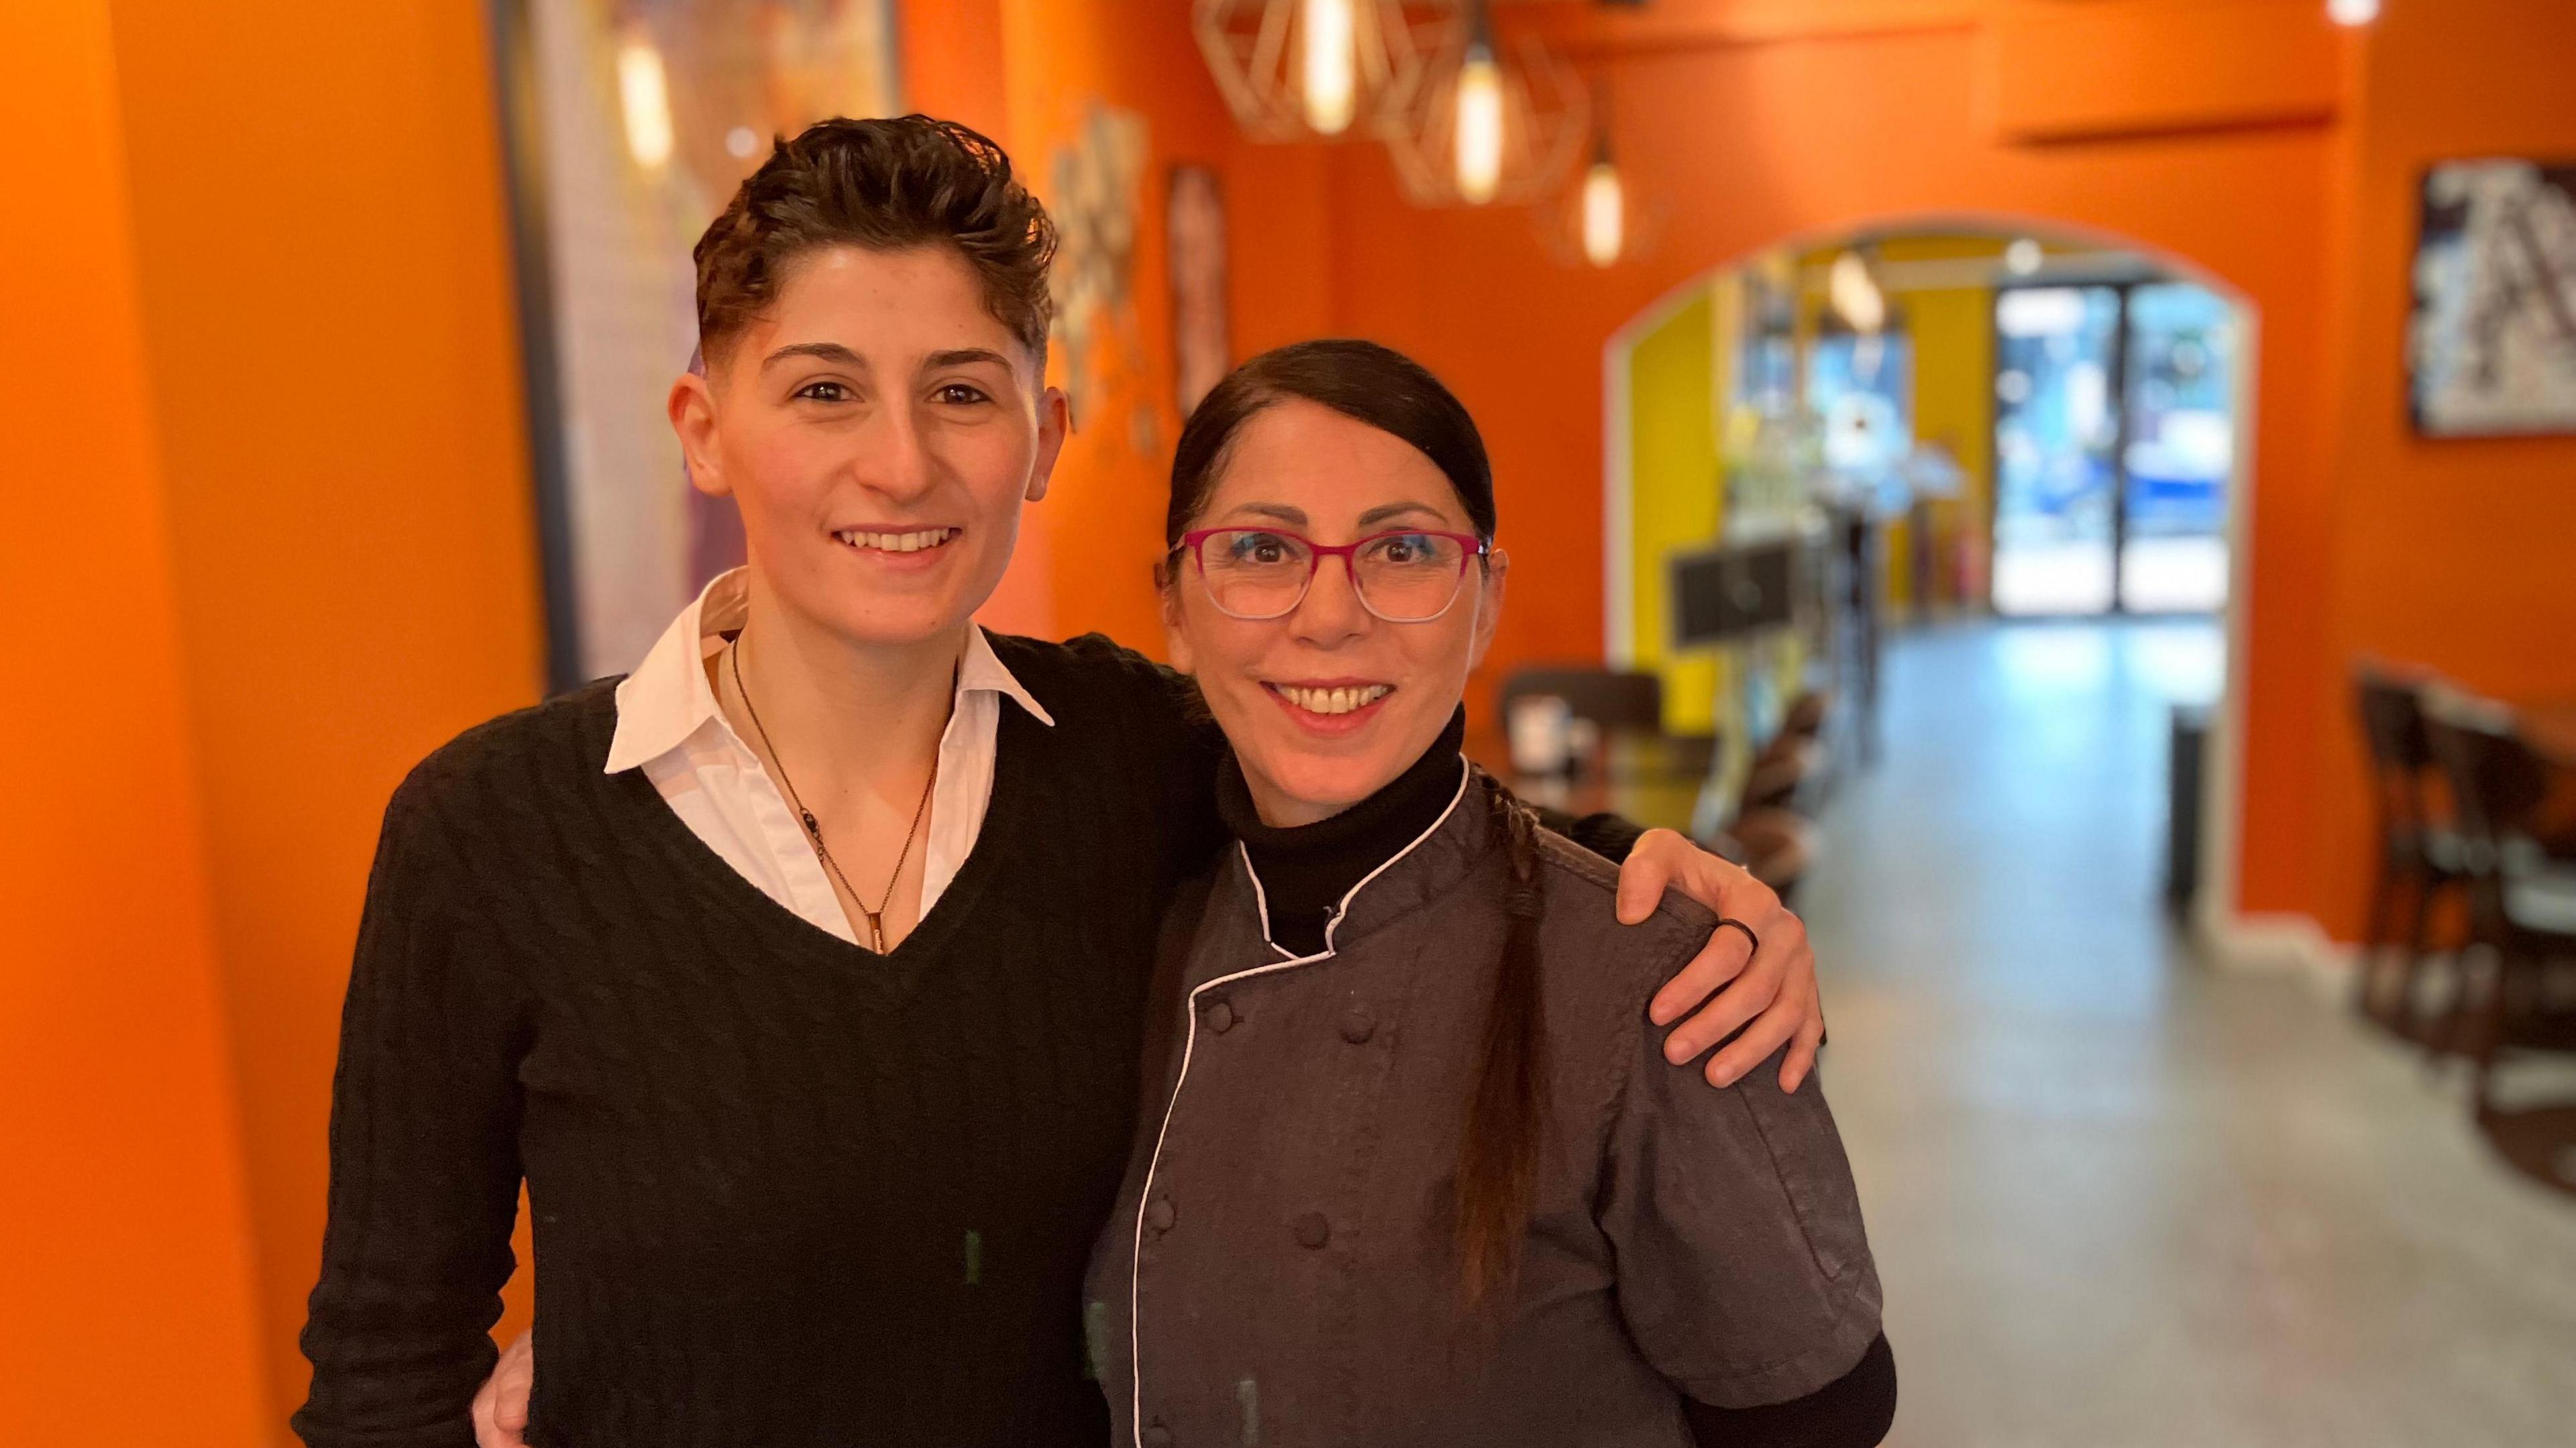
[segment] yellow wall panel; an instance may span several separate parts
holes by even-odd
[[[1665,565],[1671,552],[1706,545],[1716,534],[1722,503],[1717,437],[1717,403],[1724,393],[1718,339],[1734,331],[1716,326],[1719,301],[1711,290],[1703,288],[1634,342],[1630,357],[1627,425],[1631,428],[1632,589],[1637,667],[1660,671],[1665,681],[1667,728],[1695,733],[1710,729],[1717,680],[1715,659],[1701,649],[1676,657],[1670,645],[1670,598]],[[1728,311],[1733,311],[1733,288],[1724,286]]]

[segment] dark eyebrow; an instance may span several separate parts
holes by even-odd
[[[762,365],[764,370],[782,361],[802,357],[812,358],[859,370],[867,370],[867,364],[864,358],[843,344],[828,342],[791,344],[778,349],[764,358]]]
[[[964,348],[939,351],[929,354],[922,363],[924,370],[978,363],[992,363],[1008,368],[1011,361],[1001,353],[988,348]]]
[[[1429,514],[1434,520],[1445,524],[1447,520],[1440,515],[1439,511],[1429,505],[1416,502],[1401,502],[1382,506],[1365,511],[1357,522],[1363,532],[1380,524],[1414,513]]]
[[[1250,514],[1274,519],[1294,527],[1305,527],[1308,521],[1307,515],[1300,509],[1284,504],[1264,502],[1254,502],[1239,505],[1230,511],[1231,514]]]

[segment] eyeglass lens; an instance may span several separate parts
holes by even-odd
[[[1225,613],[1244,619],[1275,619],[1297,608],[1316,570],[1316,556],[1302,540],[1273,530],[1222,530],[1204,538],[1199,553],[1202,577],[1211,600]],[[1426,621],[1443,613],[1457,594],[1463,577],[1465,548],[1455,539],[1431,534],[1392,534],[1370,540],[1351,558],[1351,577],[1366,607],[1381,618],[1395,622]]]

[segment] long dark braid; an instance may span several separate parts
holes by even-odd
[[[1497,845],[1507,853],[1510,881],[1505,901],[1506,931],[1485,1021],[1479,1074],[1470,1098],[1457,1169],[1455,1222],[1464,1300],[1472,1310],[1500,1297],[1516,1278],[1522,1245],[1533,1209],[1545,1133],[1546,1031],[1537,937],[1543,912],[1537,817],[1490,774],[1477,768],[1475,778],[1488,803]]]

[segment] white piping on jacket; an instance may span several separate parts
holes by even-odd
[[[1462,756],[1460,782],[1447,807],[1417,837],[1354,884],[1337,905],[1324,931],[1324,949],[1315,955],[1288,958],[1211,979],[1190,990],[1185,1001],[1187,1024],[1182,1062],[1170,1094],[1141,1189],[1131,1242],[1130,1318],[1131,1448],[1142,1448],[1140,1309],[1141,1246],[1147,1209],[1153,1198],[1154,1179],[1170,1124],[1187,1077],[1195,1043],[1198,994],[1216,986],[1326,960],[1336,955],[1335,935],[1350,906],[1361,890],[1424,844],[1445,825],[1463,798],[1473,774]],[[1271,939],[1264,888],[1245,848],[1238,841],[1238,850],[1256,893],[1256,908],[1265,943],[1284,955],[1286,950]]]

